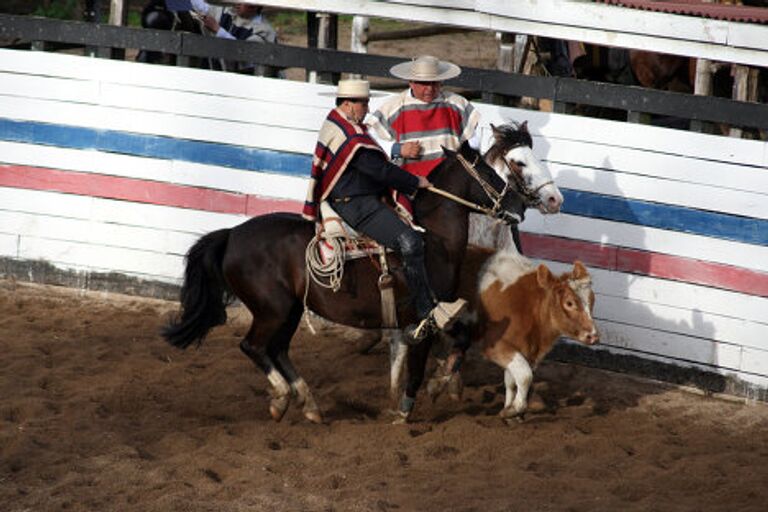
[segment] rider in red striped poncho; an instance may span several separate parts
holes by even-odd
[[[410,174],[388,160],[385,153],[367,133],[367,127],[362,122],[368,113],[369,83],[363,80],[341,80],[336,95],[337,107],[330,112],[320,130],[313,160],[311,177],[303,214],[308,220],[317,220],[321,202],[327,201],[340,217],[352,227],[386,247],[397,251],[401,256],[404,273],[418,321],[405,329],[407,342],[414,344],[438,329],[443,329],[460,314],[465,304],[461,299],[451,303],[437,302],[430,286],[424,263],[424,241],[418,232],[400,219],[393,209],[380,200],[393,189],[408,195],[415,194],[418,189],[431,187],[431,183],[424,177]]]

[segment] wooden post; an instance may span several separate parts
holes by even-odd
[[[312,32],[308,33],[309,41],[308,47],[315,47],[319,49],[336,49],[337,45],[338,21],[338,16],[327,13],[308,13],[308,17],[316,17],[316,23],[308,22],[314,31],[316,28],[316,38],[314,38]],[[308,82],[315,83],[321,82],[328,83],[335,83],[339,77],[339,73],[322,73],[312,70],[308,76]]]
[[[518,68],[515,67],[515,62],[516,58],[515,51],[515,34],[511,33],[501,33],[499,36],[500,41],[497,59],[497,69],[506,72],[516,72]]]
[[[368,53],[368,40],[370,25],[368,17],[362,16],[353,16],[350,48],[352,52],[361,53]],[[357,74],[350,74],[349,79],[361,79],[363,75]]]
[[[127,4],[128,4],[127,0],[110,0],[110,10],[108,22],[110,25],[119,26],[125,26],[127,23]],[[125,60],[125,49],[121,48],[112,48],[99,51],[99,56],[104,56],[108,58],[119,60]]]
[[[529,35],[517,34],[514,41],[513,64],[513,69],[515,73],[523,73],[524,67],[526,64],[530,43]]]
[[[696,62],[696,72],[694,86],[694,94],[710,96],[712,93],[712,77],[714,72],[712,62],[707,59],[699,58]],[[690,125],[690,130],[698,132],[703,132],[705,127],[704,122],[697,120],[691,120]]]
[[[496,66],[498,70],[512,73],[516,72],[515,65],[515,34],[511,33],[497,33],[496,37],[499,41]],[[498,94],[482,91],[482,98],[484,102],[496,104],[507,104],[507,99],[505,96]]]
[[[750,71],[748,66],[734,64],[732,67],[732,72],[734,80],[733,86],[732,99],[740,101],[747,101],[749,89],[748,85]],[[729,136],[734,137],[741,138],[742,134],[742,128],[732,127],[729,132]]]
[[[124,0],[110,0],[110,12],[108,24],[112,25],[121,26],[125,26],[127,21],[127,11],[128,13],[127,4],[128,2]]]
[[[350,48],[352,52],[361,53],[368,53],[368,46],[370,25],[368,17],[362,16],[354,16],[352,23],[352,31]]]

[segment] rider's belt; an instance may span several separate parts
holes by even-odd
[[[353,197],[347,196],[346,197],[334,198],[330,200],[333,203],[347,203],[351,201]]]

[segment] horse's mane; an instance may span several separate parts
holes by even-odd
[[[494,161],[501,157],[510,150],[516,147],[527,146],[532,148],[533,144],[532,137],[528,131],[526,123],[511,122],[497,127],[492,125],[494,140],[493,144],[486,154],[487,161]]]

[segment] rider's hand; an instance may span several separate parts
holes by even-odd
[[[218,22],[214,17],[206,14],[203,18],[203,22],[206,28],[215,34],[219,31],[220,26]]]
[[[400,153],[403,158],[413,159],[418,158],[422,150],[420,141],[410,141],[402,144],[401,146]]]
[[[417,176],[419,181],[418,186],[418,188],[428,188],[433,186],[431,182],[425,177],[423,176]]]

